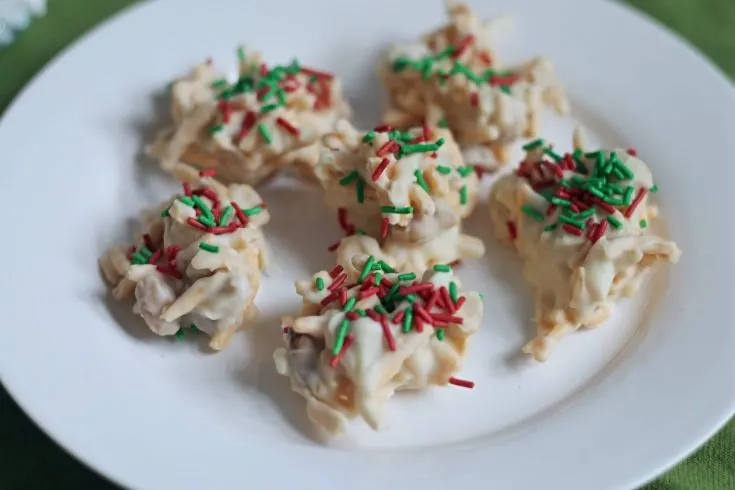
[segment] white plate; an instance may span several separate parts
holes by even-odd
[[[277,265],[257,299],[265,317],[252,334],[240,333],[224,354],[205,354],[196,341],[180,342],[154,337],[121,306],[108,303],[95,260],[110,243],[127,235],[129,222],[145,204],[167,196],[176,186],[136,156],[158,114],[154,99],[173,77],[210,55],[224,67],[235,68],[234,46],[242,41],[263,50],[267,59],[286,63],[293,56],[341,74],[363,124],[375,122],[381,91],[374,75],[374,60],[388,42],[411,38],[444,20],[440,3],[380,1],[352,2],[270,0],[251,7],[240,1],[163,0],[133,8],[86,37],[49,66],[23,93],[0,124],[0,144],[4,164],[0,205],[4,212],[2,308],[5,312],[0,352],[2,383],[46,432],[85,462],[121,484],[140,489],[318,488],[387,489],[420,488],[605,489],[632,487],[664,470],[710,436],[735,408],[733,356],[733,236],[731,204],[735,146],[735,91],[710,64],[662,29],[614,4],[583,1],[514,1],[475,2],[480,14],[513,13],[518,22],[501,43],[501,55],[510,60],[542,53],[552,56],[571,96],[575,117],[589,128],[597,144],[635,146],[654,171],[662,192],[657,195],[671,234],[685,252],[681,263],[669,271],[662,268],[639,299],[623,303],[614,318],[600,329],[569,336],[545,365],[520,358],[517,350],[531,333],[530,296],[519,278],[519,262],[489,236],[486,209],[479,208],[468,227],[488,242],[488,256],[461,269],[466,281],[486,295],[486,318],[461,376],[477,381],[476,390],[436,389],[424,394],[396,396],[390,405],[388,429],[376,434],[355,422],[348,437],[326,447],[311,440],[301,400],[274,371],[270,355],[279,338],[277,317],[297,307],[290,283],[330,264],[325,247],[339,235],[332,215],[326,212],[317,189],[293,188],[285,178],[261,190],[275,217],[267,228]],[[543,131],[561,147],[568,146],[573,121],[546,116]]]

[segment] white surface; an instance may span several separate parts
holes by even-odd
[[[238,1],[161,0],[129,10],[82,40],[48,67],[25,91],[0,123],[0,143],[4,165],[0,207],[5,210],[5,234],[0,250],[5,260],[1,298],[4,317],[0,356],[2,382],[24,408],[51,436],[93,467],[126,486],[142,489],[318,488],[385,489],[425,488],[600,489],[628,488],[654,476],[702,442],[733,412],[735,381],[733,319],[733,231],[730,214],[735,146],[735,90],[709,64],[666,32],[614,4],[583,1],[475,1],[481,14],[515,13],[514,38],[502,40],[500,55],[510,60],[541,53],[552,56],[571,97],[576,118],[588,127],[596,144],[634,146],[652,169],[662,191],[655,196],[684,255],[678,267],[660,271],[640,299],[623,303],[613,320],[597,330],[575,334],[560,344],[547,364],[536,364],[517,353],[531,333],[531,299],[519,276],[519,262],[488,235],[487,209],[480,207],[467,228],[487,240],[488,256],[461,269],[465,281],[486,294],[486,319],[461,376],[478,382],[475,391],[452,388],[395,397],[389,408],[389,428],[377,435],[358,422],[347,437],[326,447],[311,440],[302,401],[273,370],[271,353],[279,338],[277,317],[297,307],[290,283],[330,264],[326,248],[339,234],[316,189],[292,189],[285,178],[261,190],[275,217],[267,230],[277,262],[258,299],[264,318],[254,332],[238,334],[227,351],[217,356],[204,353],[194,339],[182,342],[154,337],[120,305],[108,304],[95,259],[110,243],[127,236],[129,222],[143,206],[166,196],[175,186],[136,155],[156,116],[153,97],[175,76],[210,55],[222,66],[235,68],[235,45],[243,40],[277,63],[294,57],[342,75],[363,124],[376,122],[380,93],[372,64],[387,42],[410,38],[444,20],[440,3],[377,1],[366,2],[286,1],[258,2],[257,8]],[[546,117],[543,130],[561,149],[569,146],[573,121]]]

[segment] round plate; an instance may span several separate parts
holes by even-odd
[[[512,61],[539,54],[551,56],[569,92],[576,120],[587,126],[596,144],[636,148],[653,170],[662,191],[656,195],[667,230],[685,252],[677,267],[659,269],[637,299],[622,302],[613,319],[599,329],[572,334],[560,344],[547,364],[537,364],[517,354],[532,331],[530,294],[520,278],[520,264],[510,250],[500,247],[491,236],[486,206],[481,205],[466,227],[488,243],[487,257],[459,269],[466,283],[485,294],[487,315],[460,376],[478,382],[474,391],[450,387],[395,397],[390,403],[386,430],[375,434],[357,420],[346,436],[327,445],[314,440],[300,399],[274,371],[271,355],[280,338],[278,317],[298,307],[291,282],[331,265],[326,246],[340,236],[334,218],[322,204],[319,190],[281,178],[261,190],[274,218],[266,229],[276,261],[257,299],[263,316],[250,332],[239,333],[225,352],[211,356],[195,335],[182,342],[153,336],[130,312],[130,305],[111,302],[98,272],[97,258],[112,242],[129,237],[130,223],[145,206],[167,197],[177,187],[139,153],[165,112],[165,84],[210,55],[224,69],[235,70],[235,46],[243,40],[274,62],[287,62],[293,57],[340,74],[363,126],[376,122],[382,94],[374,72],[375,60],[388,43],[410,39],[444,21],[441,3],[412,1],[332,2],[327,0],[258,2],[258,7],[239,1],[162,0],[133,8],[86,37],[44,70],[13,105],[0,125],[0,146],[5,164],[0,207],[5,210],[5,236],[0,251],[6,259],[1,295],[6,318],[0,352],[2,382],[40,427],[89,465],[123,485],[141,489],[292,488],[331,488],[345,484],[354,489],[453,488],[630,488],[661,472],[710,436],[735,408],[733,356],[733,284],[735,257],[728,215],[734,167],[727,156],[735,154],[735,91],[710,64],[662,29],[610,2],[498,0],[474,5],[481,15],[513,13],[516,29],[505,29],[497,46],[502,58]],[[546,115],[542,132],[561,148],[569,148],[574,121]]]

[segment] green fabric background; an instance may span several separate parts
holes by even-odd
[[[88,488],[106,490],[116,488],[83,466],[48,439],[21,411],[0,386],[0,488],[7,490],[84,489]],[[48,16],[36,21],[8,48],[0,49],[0,114],[5,109],[24,84],[63,48],[101,21],[134,2],[129,0],[50,0]],[[682,35],[710,57],[731,79],[735,79],[735,0],[628,0],[630,4],[646,12]],[[644,490],[735,490],[735,420],[731,420],[715,437],[686,460],[647,486]]]

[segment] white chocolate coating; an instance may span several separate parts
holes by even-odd
[[[230,83],[208,63],[196,67],[191,74],[172,83],[171,92],[173,127],[163,131],[149,149],[150,153],[159,159],[163,169],[176,175],[182,165],[181,161],[198,167],[218,169],[220,178],[236,182],[255,184],[268,177],[281,167],[293,162],[294,156],[290,153],[315,144],[320,136],[332,130],[337,119],[349,115],[350,109],[342,97],[341,84],[333,75],[301,67],[295,61],[292,65],[270,68],[264,77],[261,67],[265,67],[259,53],[243,51],[237,82]]]
[[[106,281],[113,287],[113,297],[120,300],[134,293],[135,303],[132,311],[142,317],[151,330],[161,336],[173,335],[183,328],[193,325],[211,337],[210,346],[217,351],[224,348],[234,332],[257,312],[253,303],[260,284],[260,269],[266,265],[266,245],[260,227],[269,221],[269,215],[257,193],[248,185],[233,185],[226,187],[207,178],[208,186],[192,189],[195,195],[206,208],[216,210],[212,196],[219,201],[219,226],[202,230],[190,224],[189,219],[197,220],[197,209],[183,202],[188,196],[177,196],[143,215],[143,237],[137,243],[149,242],[154,249],[118,245],[111,248],[99,261]],[[224,211],[231,202],[237,203],[249,216],[247,226],[243,226],[234,210],[229,211],[229,218]],[[209,195],[196,195],[204,188]]]
[[[326,270],[315,274],[310,281],[296,282],[296,291],[304,300],[302,310],[296,318],[284,318],[284,341],[286,346],[275,351],[274,359],[279,373],[290,378],[292,389],[307,399],[307,414],[314,424],[330,436],[343,432],[346,419],[359,415],[374,429],[380,429],[386,403],[395,391],[424,389],[430,385],[447,385],[457,371],[466,352],[468,338],[477,330],[484,310],[478,293],[462,291],[452,272],[427,272],[420,283],[427,283],[428,288],[448,288],[452,281],[458,288],[459,307],[452,305],[450,314],[441,300],[425,310],[444,321],[441,335],[434,326],[408,314],[423,308],[432,292],[415,293],[414,304],[401,295],[394,301],[381,299],[396,282],[409,286],[417,282],[413,280],[399,281],[397,273],[381,272],[381,291],[378,295],[362,293],[376,286],[374,272],[361,284],[356,284],[369,256],[352,257],[352,266],[333,279]],[[346,275],[343,286],[335,287],[334,292],[343,288],[345,302],[356,300],[351,308],[339,299],[330,300],[332,282],[341,280],[341,275]],[[340,336],[340,328],[346,321],[349,331],[336,358],[333,352]],[[391,312],[383,318],[374,308],[379,308],[388,304]],[[405,321],[395,323],[388,319],[400,312]],[[383,259],[372,255],[376,264]],[[323,281],[323,289],[319,289],[317,281]],[[406,322],[412,326],[407,331]]]
[[[537,58],[515,67],[504,68],[490,47],[489,34],[492,24],[483,25],[465,4],[446,2],[450,20],[447,25],[423,37],[421,41],[406,45],[393,46],[378,71],[390,95],[390,106],[384,116],[384,122],[400,127],[425,123],[430,125],[445,124],[451,129],[458,143],[465,149],[484,148],[490,151],[479,161],[467,162],[482,164],[490,169],[507,160],[506,145],[524,136],[536,136],[539,113],[543,104],[549,104],[560,114],[566,114],[569,109],[567,100],[550,62],[543,58]]]
[[[535,294],[535,318],[538,328],[538,335],[523,348],[540,362],[547,359],[553,346],[562,336],[583,326],[589,328],[598,326],[608,318],[615,300],[621,296],[631,296],[636,292],[647,268],[662,261],[676,263],[682,253],[675,243],[653,234],[647,224],[657,216],[657,210],[647,202],[653,188],[652,174],[643,161],[622,150],[602,151],[599,168],[604,169],[613,158],[631,172],[626,176],[609,173],[602,180],[596,169],[597,156],[575,152],[575,162],[570,155],[564,157],[568,163],[556,164],[544,154],[543,146],[529,150],[517,172],[500,178],[491,190],[489,206],[495,232],[501,239],[512,242],[524,262],[523,273]],[[597,188],[603,190],[612,208],[603,204],[587,190],[588,176],[600,182]],[[575,192],[574,203],[582,214],[577,213],[563,201],[549,202],[563,192]],[[583,231],[580,236],[563,228],[562,213],[573,221],[582,223]],[[620,193],[612,190],[607,184],[616,185]],[[579,133],[575,139],[580,142],[584,139]],[[565,169],[552,171],[553,166]],[[565,184],[559,185],[561,177]],[[595,231],[602,233],[598,238]]]

